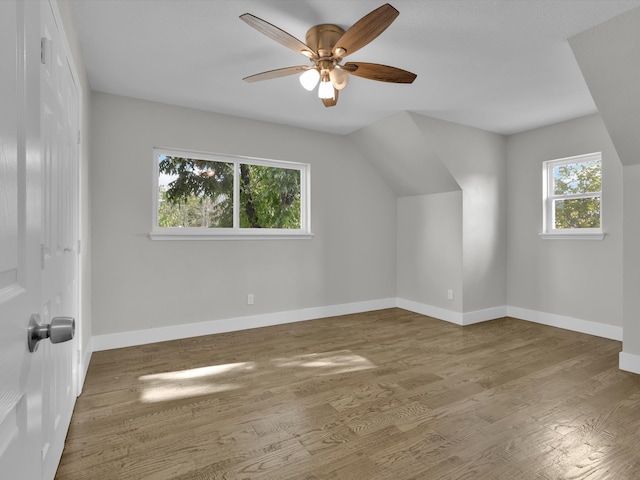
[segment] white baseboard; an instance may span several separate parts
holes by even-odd
[[[384,299],[273,313],[154,328],[93,336],[85,353],[83,361],[82,382],[84,381],[92,352],[219,333],[271,326],[334,316],[372,311],[396,307],[463,326],[496,319],[508,316],[527,321],[615,340],[622,341],[622,327],[598,323],[571,317],[508,306],[501,306],[470,312],[457,312],[401,298]],[[622,352],[620,356],[620,368],[636,373],[640,373],[640,357]]]
[[[507,306],[507,316],[545,325],[588,334],[614,340],[622,341],[622,337],[623,331],[622,327],[589,321],[561,315],[553,314],[515,307]]]
[[[94,351],[99,351],[199,336],[263,327],[349,314],[392,308],[396,306],[396,298],[384,299],[320,307],[258,315],[239,317],[163,327],[101,335],[97,335],[92,338]]]
[[[397,298],[396,306],[407,310],[463,326],[509,316],[515,318],[545,325],[597,336],[614,340],[622,341],[623,328],[621,327],[566,316],[509,306],[501,306],[488,309],[461,313],[409,300]]]
[[[464,318],[463,313],[441,308],[401,298],[396,298],[396,307],[404,309],[416,313],[452,323],[462,326],[464,323]]]
[[[619,368],[622,370],[637,374],[640,374],[640,355],[633,354],[627,353],[623,351],[619,353]]]
[[[88,343],[86,348],[83,353],[83,358],[81,359],[79,379],[78,390],[78,394],[79,396],[82,392],[84,384],[87,374],[90,363],[91,357],[94,350],[93,343],[94,345],[94,337],[91,337]]]
[[[405,299],[398,298],[396,304],[397,307],[441,320],[450,322],[462,326],[470,325],[503,317],[507,315],[507,307],[503,306],[463,313],[441,308]]]
[[[463,325],[469,325],[483,322],[500,318],[507,316],[507,308],[509,307],[503,306],[469,312],[465,312],[463,315]]]

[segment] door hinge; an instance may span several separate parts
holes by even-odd
[[[46,37],[41,37],[41,64],[46,65],[47,50],[47,46],[48,40]]]
[[[81,131],[82,130],[78,129],[77,136],[77,144],[80,145],[81,143]]]
[[[45,267],[45,245],[43,244],[41,244],[41,253],[40,257],[41,263],[41,269],[44,269]]]
[[[77,250],[78,256],[81,252],[81,247],[82,241],[79,239],[77,242]]]

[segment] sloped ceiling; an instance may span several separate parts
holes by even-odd
[[[602,116],[622,163],[626,165],[640,164],[640,9],[635,9],[578,35],[570,39],[570,44],[581,68],[599,111]]]
[[[71,0],[76,24],[92,90],[345,135],[404,110],[499,133],[508,134],[593,113],[597,110],[566,39],[639,6],[640,0],[537,0],[517,1],[495,0],[392,0],[391,4],[401,12],[399,18],[373,42],[347,59],[398,66],[419,75],[413,85],[393,85],[354,77],[342,93],[337,107],[325,109],[315,94],[302,90],[295,75],[247,85],[242,78],[262,71],[294,65],[306,65],[306,58],[277,44],[237,18],[247,11],[276,25],[303,41],[307,28],[320,23],[334,23],[346,28],[384,2],[371,0]]]
[[[400,197],[407,196],[447,192],[460,190],[460,187],[427,140],[427,136],[420,131],[411,116],[405,112],[401,112],[351,134],[350,138],[358,148],[378,170],[396,195]]]

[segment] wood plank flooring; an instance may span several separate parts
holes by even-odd
[[[94,353],[82,396],[78,398],[57,480],[145,479],[286,480],[352,479],[357,480],[466,479],[544,480],[577,479],[640,480],[640,376],[618,370],[619,342],[507,318],[461,327],[398,309],[379,311]]]

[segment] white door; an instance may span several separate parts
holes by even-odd
[[[0,0],[0,137],[0,329],[0,479],[50,480],[54,478],[72,413],[77,389],[77,340],[55,344],[47,340],[39,342],[36,352],[30,353],[27,347],[27,321],[36,313],[43,324],[51,323],[56,316],[76,317],[78,310],[78,123],[79,101],[66,51],[49,1]]]
[[[8,479],[41,479],[41,454],[40,450],[42,407],[41,384],[42,358],[29,352],[27,345],[27,325],[31,315],[38,312],[40,304],[40,195],[39,94],[39,3],[20,0],[2,0],[0,6],[0,264],[0,477]]]
[[[51,323],[55,317],[66,317],[77,318],[78,306],[78,181],[79,101],[68,55],[49,0],[42,3],[41,29],[42,49],[40,84],[41,92],[42,189],[43,205],[41,216],[41,298],[40,315],[43,323]],[[42,454],[44,478],[53,478],[62,453],[77,393],[77,336],[70,341],[63,343],[40,342],[43,358],[43,387]]]

